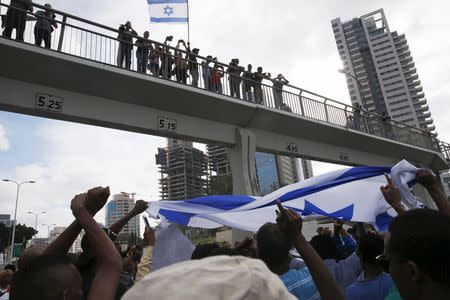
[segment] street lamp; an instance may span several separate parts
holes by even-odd
[[[50,240],[50,227],[55,226],[57,225],[55,224],[42,224],[42,226],[47,226],[47,230],[48,234],[47,244],[49,244]]]
[[[358,86],[359,93],[364,106],[366,105],[366,103],[363,91],[362,90],[362,86],[360,82],[355,75],[351,74],[350,72],[346,71],[343,69],[338,69],[338,72],[342,74],[346,75],[354,79],[356,82]]]
[[[15,235],[16,219],[19,196],[20,187],[24,184],[30,183],[31,184],[36,182],[34,181],[24,181],[19,183],[15,181],[7,179],[3,179],[4,182],[8,182],[15,183],[17,186],[16,198],[15,207],[14,218],[12,234],[11,242],[10,261],[11,263],[13,258],[13,254]]]
[[[37,224],[38,216],[41,214],[45,214],[46,212],[47,211],[39,212],[40,213],[30,212],[30,211],[26,213],[35,215],[35,225],[34,227],[36,232],[37,230]]]

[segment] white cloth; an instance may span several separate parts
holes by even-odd
[[[153,255],[152,272],[179,262],[190,260],[193,252],[195,248],[191,242],[185,237],[176,224],[171,224],[167,225],[166,222],[162,222],[160,228],[156,232],[155,246],[153,250]]]
[[[150,274],[136,284],[124,295],[123,300],[165,299],[178,300],[221,299],[232,300],[243,299],[250,300],[297,299],[290,294],[279,277],[270,271],[262,261],[243,257],[216,256],[200,260],[196,260],[179,263]]]
[[[282,188],[266,196],[262,197],[232,195],[228,196],[211,196],[183,201],[159,201],[150,203],[147,211],[152,217],[164,216],[171,222],[188,226],[204,228],[214,228],[225,226],[246,231],[256,232],[265,222],[275,222],[276,216],[275,212],[276,208],[275,200],[279,199],[285,206],[295,210],[304,215],[319,215],[337,219],[350,220],[356,222],[364,222],[374,224],[380,231],[384,231],[396,213],[384,199],[379,187],[387,184],[384,174],[389,172],[399,188],[409,208],[417,207],[418,203],[409,190],[409,184],[413,183],[417,169],[407,161],[403,161],[393,167],[362,167],[346,168],[302,181]]]

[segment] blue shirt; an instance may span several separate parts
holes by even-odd
[[[310,273],[307,268],[302,268],[304,269],[298,270],[292,269],[285,273],[279,276],[281,279],[291,294],[292,294],[299,299],[305,300],[320,299],[319,293],[314,283]]]
[[[386,273],[382,273],[381,275],[373,279],[369,280],[360,280],[355,282],[346,289],[345,296],[346,300],[384,300],[389,293],[393,285],[393,282],[390,275]]]

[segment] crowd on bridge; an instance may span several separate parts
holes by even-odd
[[[260,104],[264,104],[269,98],[273,99],[274,107],[288,111],[292,110],[283,101],[283,86],[290,82],[281,74],[273,78],[260,67],[254,73],[252,65],[248,64],[247,69],[239,65],[239,59],[232,59],[228,65],[220,63],[217,58],[210,55],[202,58],[198,48],[191,49],[190,43],[180,39],[175,47],[171,47],[169,43],[173,41],[173,36],[168,36],[163,43],[152,42],[148,31],[144,32],[141,38],[132,27],[131,22],[127,22],[119,26],[117,39],[118,43],[117,56],[117,66],[122,68],[131,69],[133,58],[133,51],[136,46],[135,59],[136,71],[167,79],[173,79],[180,83],[187,84],[190,77],[190,85],[197,87],[201,86],[205,89],[220,94],[226,89],[229,96]],[[23,41],[27,21],[36,21],[34,28],[35,44],[40,46],[44,43],[45,48],[51,48],[52,34],[59,26],[50,4],[44,4],[44,10],[40,10],[33,14],[28,14],[27,12],[33,13],[34,8],[31,0],[12,0],[6,15],[2,16],[3,37],[11,38],[13,30],[16,29],[16,40]],[[270,88],[272,96],[268,96],[269,90],[265,91],[261,82],[265,79],[274,84]],[[200,75],[203,82],[200,81]]]
[[[0,274],[0,299],[20,300],[39,299],[52,300],[75,299],[188,299],[371,299],[438,300],[450,299],[450,204],[441,191],[437,180],[431,171],[421,169],[416,174],[416,181],[428,190],[438,209],[434,210],[426,208],[407,210],[402,205],[401,193],[387,174],[386,185],[380,188],[386,202],[399,214],[392,221],[387,232],[383,234],[375,231],[370,224],[355,223],[348,226],[341,220],[334,220],[334,230],[319,228],[316,235],[308,242],[302,232],[303,218],[277,200],[276,223],[267,223],[260,227],[256,234],[232,246],[221,245],[216,243],[198,245],[191,255],[191,260],[173,264],[158,270],[152,270],[152,266],[158,263],[153,255],[153,250],[158,241],[151,226],[145,229],[142,245],[131,245],[125,252],[115,239],[127,222],[145,211],[148,204],[142,200],[137,201],[133,210],[108,228],[101,228],[94,219],[95,214],[104,206],[109,196],[109,188],[97,187],[75,196],[69,205],[75,220],[60,236],[45,248],[27,248],[17,261],[17,271],[15,265],[8,265]],[[67,253],[82,229],[85,233],[81,244],[83,252],[77,255]]]

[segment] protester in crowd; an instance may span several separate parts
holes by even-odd
[[[220,248],[220,245],[217,243],[206,243],[208,244],[203,244],[197,245],[192,254],[191,257],[192,260],[201,259],[212,256],[211,255],[211,253]]]
[[[133,48],[133,37],[137,37],[137,32],[133,29],[130,21],[128,21],[124,24],[120,25],[119,30],[118,38],[119,42],[119,45],[117,57],[117,66],[122,68],[125,60],[125,68],[130,70],[131,66],[131,55]]]
[[[223,66],[217,63],[216,62],[213,69],[212,70],[212,75],[211,73],[212,80],[211,78],[212,87],[212,91],[216,93],[221,94],[223,93],[223,88],[222,79],[224,75],[223,70],[224,69]]]
[[[356,253],[355,252],[347,258],[343,260],[337,261],[337,246],[334,238],[328,235],[320,235],[320,234],[313,237],[310,242],[311,245],[321,258],[329,271],[338,284],[338,286],[344,290],[358,278],[362,271],[360,261]]]
[[[88,200],[88,196],[86,193],[75,196],[71,203],[71,209],[75,217],[88,236],[89,242],[97,258],[96,273],[90,290],[88,295],[83,295],[82,284],[82,280],[80,275],[75,267],[67,257],[63,255],[43,255],[34,259],[18,271],[14,279],[11,292],[11,299],[17,300],[34,299],[58,300],[61,299],[81,299],[82,296],[88,299],[96,299],[111,300],[115,299],[116,291],[119,282],[120,274],[122,269],[120,257],[112,242],[105,232],[101,229],[93,218],[91,211],[98,203],[94,203]],[[70,233],[66,233],[64,238],[59,241],[59,246],[63,245]],[[55,247],[54,245],[53,250],[61,251],[63,247]]]
[[[143,239],[143,243],[144,247],[140,262],[137,266],[136,283],[143,278],[149,273],[151,272],[151,268],[153,257],[153,251],[155,244],[156,239],[155,237],[155,233],[154,229],[150,228],[146,228],[144,232]]]
[[[43,40],[46,48],[51,48],[51,36],[54,29],[58,28],[58,24],[55,20],[56,16],[52,11],[52,6],[49,4],[44,4],[45,10],[40,10],[36,12],[37,19],[34,30],[35,40],[35,45],[41,46]]]
[[[202,67],[202,76],[205,90],[211,91],[213,90],[212,83],[212,69],[209,65],[213,59],[211,55],[208,55],[205,60],[204,59],[201,63]]]
[[[187,82],[188,73],[188,69],[187,60],[183,57],[183,53],[180,49],[179,51],[181,45],[183,45],[187,51],[187,48],[186,44],[184,40],[179,40],[176,47],[175,56],[175,66],[172,72],[172,74],[176,76],[176,81],[180,83],[186,84]],[[186,54],[187,58],[188,54]]]
[[[442,299],[450,299],[450,261],[447,256],[450,252],[450,216],[441,211],[436,211],[428,209],[417,209],[408,211],[394,219],[389,226],[389,229],[385,237],[384,248],[384,255],[377,259],[389,262],[389,271],[403,300]]]
[[[346,289],[345,296],[347,300],[360,299],[365,299],[384,300],[389,293],[393,285],[393,283],[390,275],[383,272],[383,268],[375,258],[383,253],[383,238],[377,234],[369,233],[361,238],[358,247],[358,255],[360,259],[363,271],[361,278]]]
[[[186,51],[187,50],[188,54],[187,56],[189,73],[192,79],[192,86],[198,87],[199,79],[199,67],[197,57],[199,53],[200,50],[197,48],[195,48],[191,50],[190,46],[190,42],[188,42]]]
[[[151,49],[153,49],[152,43],[148,40],[149,38],[149,32],[145,31],[142,38],[141,37],[136,40],[137,49],[136,53],[137,65],[137,71],[142,73],[146,73],[147,66],[149,58],[149,53]]]
[[[253,74],[253,78],[254,82],[253,84],[255,101],[258,104],[262,104],[264,103],[264,99],[262,87],[262,80],[265,79],[270,79],[271,75],[270,73],[263,73],[263,69],[262,67],[258,67],[256,72]]]
[[[83,279],[83,294],[87,295],[92,287],[93,281],[96,275],[96,270],[98,266],[98,256],[90,242],[89,234],[87,232],[81,241],[81,245],[83,252],[79,257],[77,265],[79,271]],[[108,228],[102,230],[110,239],[112,243],[115,240],[117,236],[126,224],[133,218],[144,212],[147,207],[147,203],[142,200],[138,200],[132,210],[126,215],[117,221]],[[131,257],[131,259],[135,258],[135,255],[140,251],[133,245],[126,251],[125,258]],[[134,260],[139,261],[140,257]],[[124,264],[122,260],[120,264]]]
[[[24,42],[24,32],[26,27],[26,23],[27,11],[33,12],[32,0],[11,0],[10,5],[7,11],[6,16],[6,22],[5,27],[3,31],[2,36],[7,38],[11,38],[12,33],[13,29],[16,29],[16,40]]]
[[[0,272],[0,300],[9,300],[9,295],[11,283],[14,275],[14,272],[9,269],[5,270]]]
[[[285,84],[289,84],[289,81],[281,74],[280,73],[277,77],[272,80],[273,84],[273,94],[274,98],[275,108],[281,109],[283,104],[284,104],[283,99],[283,87]]]
[[[337,257],[336,255],[337,260],[341,260],[346,258],[352,254],[353,253],[354,253],[357,247],[357,243],[356,242],[352,237],[343,227],[344,222],[340,220],[336,220],[334,223],[334,239],[336,243],[337,251]]]
[[[259,257],[263,260],[272,272],[278,274],[290,292],[299,299],[311,299],[319,296],[323,299],[343,299],[342,292],[329,272],[322,260],[306,240],[301,231],[302,227],[302,218],[294,211],[285,209],[277,199],[279,211],[277,219],[277,224],[267,223],[260,228],[256,236]],[[289,251],[293,245],[297,251],[302,256],[308,269],[297,270],[289,269]]]
[[[247,67],[247,70],[243,72],[242,78],[243,84],[242,83],[243,94],[244,100],[251,102],[253,102],[252,86],[254,85],[254,76],[252,70],[252,66],[250,63]]]
[[[239,65],[239,59],[235,58],[234,57],[229,64],[229,66],[226,71],[230,74],[228,76],[230,91],[230,96],[240,99],[240,93],[241,73],[246,69],[240,66]]]

